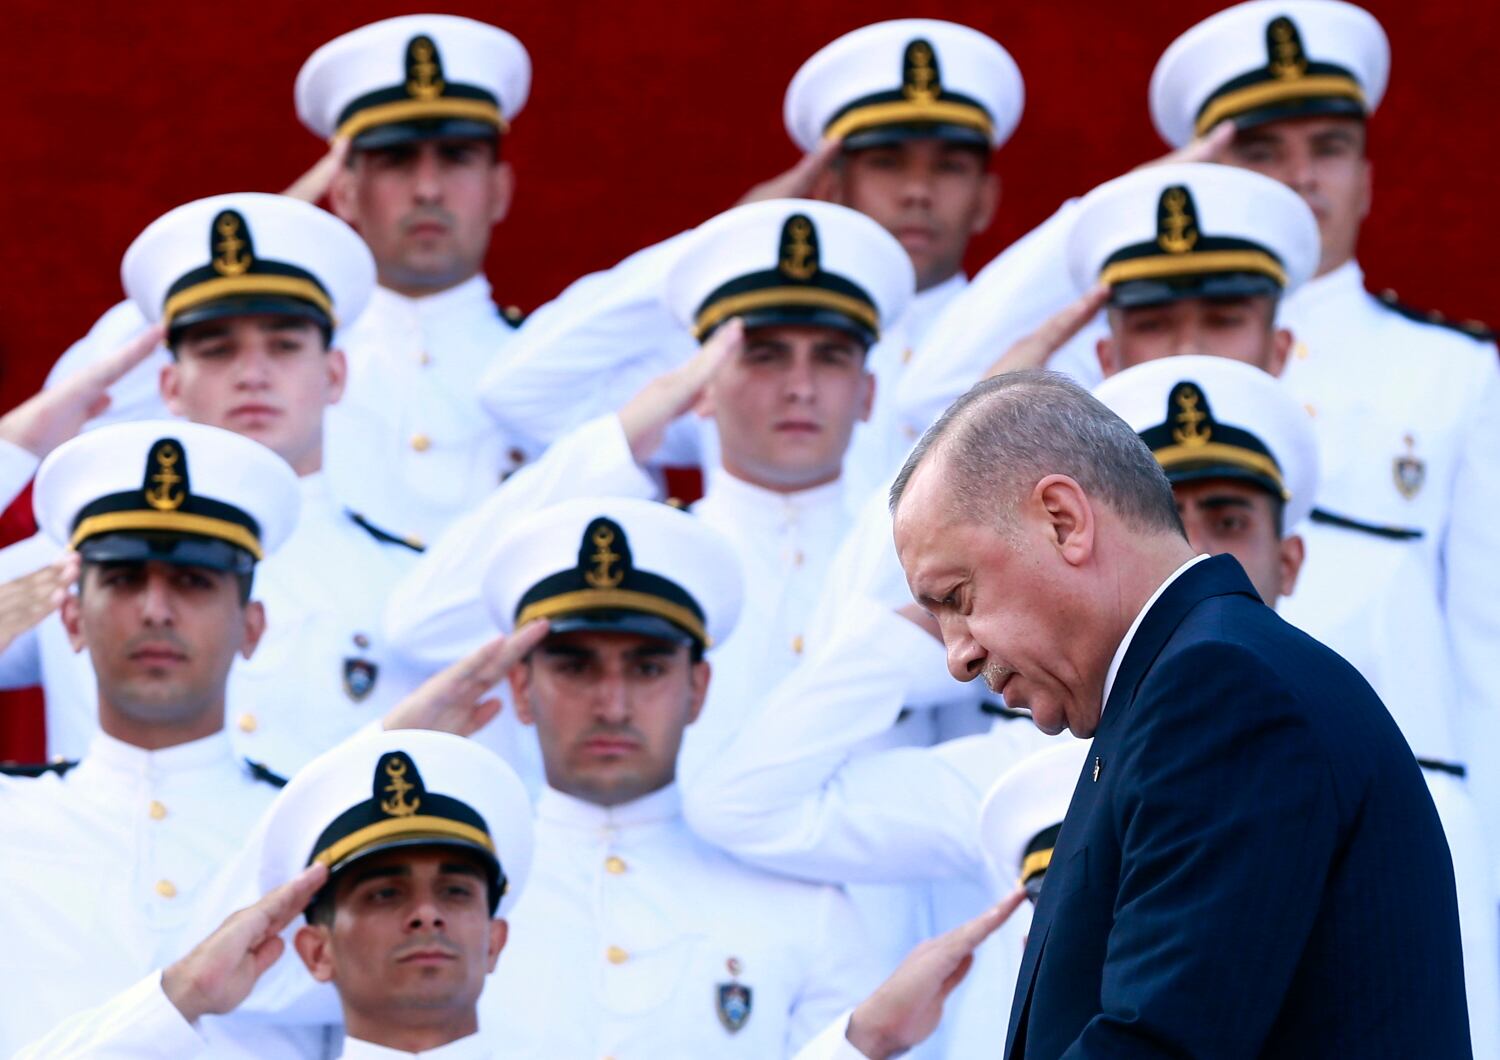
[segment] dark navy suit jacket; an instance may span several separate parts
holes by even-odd
[[[1163,1057],[1455,1058],[1471,1056],[1452,865],[1439,820],[1413,755],[1378,697],[1348,663],[1264,607],[1235,559],[1220,555],[1186,570],[1149,609],[1126,652],[1067,813],[1036,908],[1013,1002],[1006,1058]]]

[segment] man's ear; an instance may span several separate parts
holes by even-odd
[[[866,368],[863,372],[864,393],[859,408],[858,419],[862,422],[868,422],[872,413],[878,381],[873,373]]]
[[[1288,328],[1277,328],[1273,335],[1270,366],[1267,368],[1272,376],[1281,377],[1295,343],[1295,336]]]
[[[492,204],[490,220],[492,225],[500,224],[508,214],[513,200],[514,188],[514,171],[509,161],[500,161],[494,167],[491,175],[492,187]]]
[[[508,923],[505,919],[496,918],[491,921],[488,954],[488,972],[493,972],[506,942],[508,938]]]
[[[325,367],[327,391],[327,405],[337,404],[345,390],[348,373],[348,363],[346,355],[341,349],[335,347],[328,349],[325,358]]]
[[[330,183],[328,193],[328,201],[334,213],[345,222],[358,229],[358,209],[357,188],[358,178],[354,169],[362,163],[352,159],[338,169]]]
[[[1105,335],[1098,339],[1096,345],[1096,354],[1103,378],[1108,378],[1116,374],[1121,370],[1120,357],[1118,347],[1112,335]]]
[[[698,719],[705,701],[711,678],[711,665],[705,660],[692,664],[690,675],[690,691],[691,699],[688,721],[689,725]]]
[[[87,646],[82,634],[81,623],[81,600],[77,592],[67,592],[60,607],[59,616],[68,638],[69,643],[75,653],[83,651]],[[80,584],[88,572],[80,572]]]
[[[529,696],[529,691],[532,675],[530,663],[524,661],[515,665],[510,671],[508,677],[512,692],[512,696],[517,719],[525,725],[535,725],[535,716]]]
[[[240,651],[241,656],[247,660],[252,657],[266,629],[266,617],[263,604],[258,600],[252,600],[244,605],[244,637]]]
[[[985,231],[993,221],[998,209],[1001,191],[1001,184],[999,175],[991,170],[983,174],[979,205],[970,228],[971,235],[977,235]]]
[[[1095,527],[1095,521],[1088,496],[1079,484],[1069,476],[1053,474],[1042,478],[1033,489],[1032,498],[1048,530],[1050,540],[1063,560],[1071,566],[1080,566],[1092,556]]]
[[[175,416],[185,416],[181,404],[181,391],[182,385],[179,364],[175,357],[161,368],[159,376],[159,391],[168,410]]]
[[[1280,574],[1279,593],[1284,597],[1292,595],[1300,570],[1305,558],[1305,542],[1299,535],[1293,534],[1284,537],[1279,544],[1279,568]]]
[[[324,983],[332,981],[334,974],[334,967],[328,930],[323,926],[315,924],[305,924],[296,931],[293,940],[293,945],[312,978],[317,982]]]

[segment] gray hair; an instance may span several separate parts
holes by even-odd
[[[1101,501],[1137,530],[1184,535],[1169,482],[1149,448],[1123,420],[1081,387],[1059,373],[1033,370],[1003,374],[981,382],[957,399],[921,437],[890,488],[890,509],[895,512],[914,472],[935,448],[951,473],[948,488],[957,516],[1005,529],[1013,527],[1015,508],[1042,477],[1062,473],[1076,481],[1091,498]]]

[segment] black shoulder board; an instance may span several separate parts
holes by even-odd
[[[279,789],[285,787],[288,782],[287,778],[278,774],[262,764],[246,758],[245,765],[253,778]]]
[[[30,778],[36,778],[52,772],[62,777],[80,763],[76,760],[69,760],[38,764],[24,764],[13,762],[0,763],[0,775],[7,776]]]
[[[527,315],[518,306],[512,305],[507,305],[503,307],[497,307],[500,317],[514,328],[519,328],[525,320]]]
[[[1487,342],[1495,341],[1496,335],[1494,330],[1482,322],[1474,320],[1458,321],[1451,320],[1440,312],[1423,310],[1402,303],[1394,290],[1387,289],[1374,296],[1382,305],[1396,313],[1417,322],[1445,328],[1458,332],[1478,341]]]
[[[1308,517],[1313,522],[1368,534],[1392,540],[1419,540],[1425,535],[1423,530],[1373,524],[1357,520],[1315,507]]]
[[[419,538],[402,536],[383,529],[372,522],[362,515],[350,509],[345,510],[350,519],[377,540],[383,543],[401,546],[418,553],[425,552],[425,546]]]
[[[1028,720],[1032,717],[1029,712],[1006,707],[1000,702],[985,700],[980,703],[980,709],[982,713],[1007,720],[1019,720],[1024,719]]]

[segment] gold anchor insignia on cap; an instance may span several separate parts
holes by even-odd
[[[783,228],[779,266],[782,272],[793,279],[805,281],[813,277],[819,270],[818,250],[815,230],[811,221],[805,216],[799,214],[790,217]]]
[[[232,210],[224,210],[217,215],[213,223],[212,245],[213,249],[212,266],[217,273],[224,276],[239,276],[249,269],[254,259],[247,226],[239,213]]]
[[[591,540],[595,549],[589,560],[594,564],[593,569],[584,572],[585,581],[594,588],[612,588],[619,585],[624,576],[624,571],[617,568],[622,555],[612,550],[616,537],[614,532],[609,526],[600,526],[592,532]]]
[[[147,485],[143,492],[146,502],[157,511],[172,511],[181,507],[187,496],[185,469],[179,472],[178,467],[183,455],[175,442],[169,439],[163,439],[154,444],[148,456]]]
[[[1173,417],[1178,425],[1173,428],[1173,438],[1180,445],[1195,447],[1207,445],[1213,435],[1208,413],[1201,408],[1201,394],[1192,384],[1183,384],[1173,393],[1173,400],[1179,409]]]
[[[385,764],[384,770],[389,781],[383,790],[392,793],[392,797],[381,801],[381,808],[386,814],[396,817],[404,817],[414,815],[421,805],[421,798],[408,798],[408,794],[415,789],[415,785],[406,779],[408,763],[404,758],[392,756]]]
[[[930,43],[922,38],[910,42],[905,50],[902,91],[905,98],[913,102],[928,103],[936,101],[942,91],[935,53]]]
[[[1198,231],[1195,207],[1190,194],[1184,186],[1174,185],[1164,190],[1159,200],[1157,244],[1170,254],[1179,254],[1191,251],[1198,241]]]
[[[1307,72],[1308,63],[1297,28],[1290,18],[1281,15],[1267,25],[1268,71],[1278,80],[1292,80],[1303,77]]]
[[[410,41],[407,48],[407,71],[406,90],[412,98],[420,100],[431,100],[440,96],[445,87],[440,60],[435,43],[428,36],[418,35]]]

